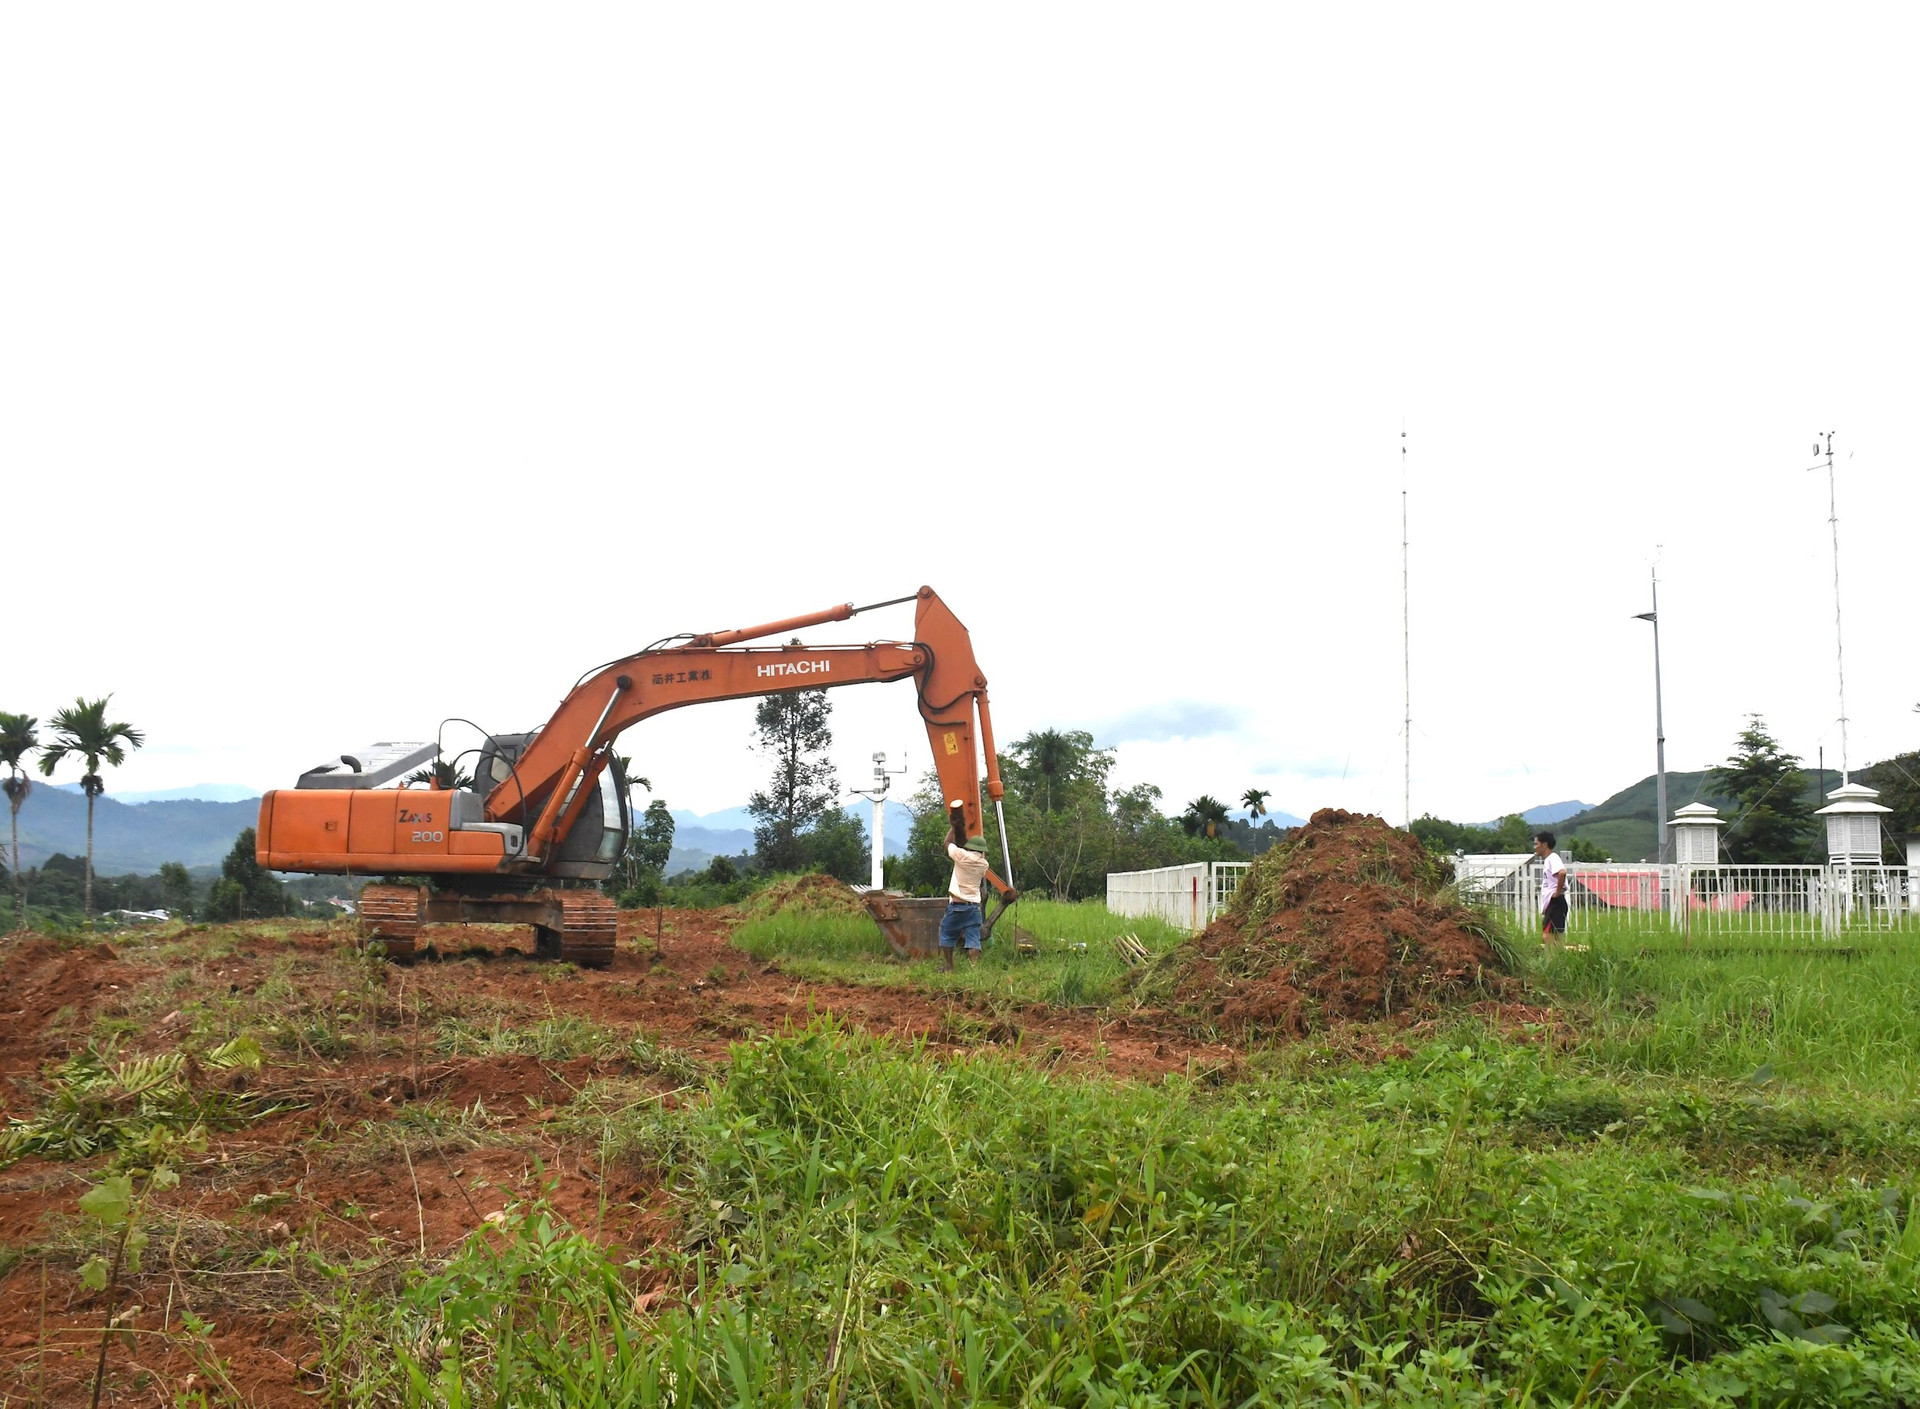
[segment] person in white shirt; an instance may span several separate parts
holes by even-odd
[[[977,962],[981,953],[983,912],[981,903],[980,882],[984,877],[1010,901],[1018,894],[991,872],[986,855],[986,842],[982,835],[965,836],[964,845],[959,844],[964,828],[964,811],[957,803],[951,806],[952,829],[948,841],[947,851],[954,867],[949,887],[949,903],[941,921],[939,939],[945,968],[951,970],[954,965],[955,950],[963,944],[969,960]]]
[[[1556,837],[1550,830],[1536,833],[1534,840],[1535,855],[1543,860],[1539,897],[1539,909],[1542,921],[1542,937],[1549,947],[1558,947],[1557,936],[1565,934],[1568,914],[1568,901],[1566,893],[1567,873],[1565,864],[1555,851]]]

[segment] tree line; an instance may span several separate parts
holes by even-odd
[[[335,913],[332,906],[316,907],[256,863],[254,829],[243,830],[216,875],[200,884],[180,861],[164,863],[155,875],[97,878],[94,869],[95,802],[106,793],[104,769],[120,766],[146,742],[144,732],[128,722],[108,718],[111,694],[94,700],[78,697],[73,705],[56,711],[43,727],[37,716],[0,711],[0,764],[7,769],[3,784],[9,807],[11,838],[7,877],[13,898],[15,928],[26,927],[29,892],[37,908],[55,917],[78,910],[89,927],[101,909],[155,910],[213,920]],[[20,865],[18,814],[32,793],[29,765],[49,779],[66,763],[80,766],[79,786],[87,801],[87,845],[84,857],[51,856],[44,865],[24,871]]]
[[[130,752],[144,746],[144,733],[129,723],[107,719],[111,695],[91,701],[79,696],[73,705],[56,711],[48,725],[50,737],[43,741],[38,734],[40,721],[31,715],[0,712],[0,762],[8,768],[4,786],[9,805],[12,834],[11,863],[16,927],[25,927],[25,894],[19,865],[18,814],[32,789],[25,770],[29,757],[37,752],[39,772],[50,779],[62,763],[72,761],[83,767],[79,785],[87,800],[87,846],[83,870],[83,914],[89,926],[94,919],[93,868],[95,802],[106,790],[101,768],[121,766]]]
[[[1816,812],[1823,805],[1800,757],[1786,752],[1772,736],[1761,714],[1750,714],[1729,758],[1713,772],[1713,786],[1731,803],[1728,824],[1720,829],[1720,843],[1727,860],[1738,865],[1824,863],[1827,858],[1825,835]],[[1891,811],[1881,819],[1883,844],[1890,855],[1903,836],[1920,831],[1920,755],[1920,751],[1898,755],[1854,772],[1854,780],[1879,790],[1879,803]]]
[[[1801,759],[1783,749],[1760,714],[1749,714],[1726,760],[1708,773],[1710,795],[1724,801],[1719,839],[1723,859],[1735,865],[1822,864],[1827,858],[1825,835],[1816,812],[1825,802]],[[1898,848],[1901,837],[1920,831],[1920,751],[1895,756],[1854,772],[1855,779],[1879,790],[1879,802],[1890,809],[1881,829],[1888,860],[1904,859]],[[1431,850],[1443,853],[1512,854],[1530,850],[1534,829],[1518,815],[1509,815],[1491,827],[1466,826],[1425,815],[1413,822],[1411,830]],[[1574,861],[1602,862],[1609,859],[1600,847],[1576,837],[1562,837],[1560,850]]]

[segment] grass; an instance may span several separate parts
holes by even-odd
[[[741,1045],[705,1103],[622,1113],[621,1148],[650,1148],[676,1181],[684,1220],[679,1246],[637,1266],[605,1252],[535,1203],[524,1205],[502,1237],[474,1238],[444,1271],[420,1277],[399,1304],[359,1304],[348,1354],[365,1403],[1255,1405],[1260,1404],[1911,1403],[1920,1393],[1920,1229],[1912,1187],[1868,1177],[1874,1166],[1911,1169],[1912,1142],[1865,1151],[1848,1168],[1735,1171],[1701,1162],[1671,1122],[1596,1123],[1597,1113],[1644,1108],[1657,1087],[1606,1082],[1533,1048],[1436,1040],[1409,1059],[1307,1080],[1275,1076],[1216,1092],[1176,1079],[1160,1086],[1054,1079],[1015,1059],[937,1062],[825,1026],[800,1036]],[[1703,1146],[1713,1141],[1711,1106],[1694,1127]],[[635,1296],[664,1277],[676,1294]]]
[[[427,993],[350,952],[265,954],[236,989],[197,941],[231,955],[226,931],[115,947],[150,974],[123,1003],[145,1022],[179,1009],[169,1049],[204,1066],[246,1032],[265,1065],[257,1089],[294,1079],[336,1040],[369,1068],[394,1043],[393,1061],[590,1056],[602,1065],[540,1108],[420,1099],[275,1136],[273,1145],[177,1154],[187,1185],[155,1216],[145,1303],[162,1306],[174,1280],[205,1305],[319,1329],[327,1402],[357,1405],[1053,1404],[1078,1406],[1920,1404],[1920,951],[1911,938],[1696,943],[1603,925],[1574,937],[1589,949],[1545,957],[1533,938],[1513,940],[1547,1024],[1526,1030],[1467,1015],[1364,1043],[1303,1041],[1251,1052],[1231,1080],[1132,1082],[1085,1076],[983,1048],[951,1060],[833,1027],[740,1043],[715,1070],[622,1028],[444,983]],[[788,971],[1077,1006],[1131,1001],[1112,935],[1125,929],[1162,953],[1182,936],[1090,907],[1027,901],[1017,917],[1039,953],[1017,958],[1007,931],[977,967],[898,963],[844,916],[738,932],[736,943]],[[78,1025],[32,1116],[34,1153],[90,1177],[143,1161],[142,1147],[223,1123],[224,1081],[179,1090],[172,1058],[137,1068]],[[529,1180],[504,1220],[483,1224],[450,1256],[348,1239],[354,1209],[301,1204],[303,1178],[363,1171],[369,1193],[417,1199],[406,1170],[451,1177],[469,1148],[503,1145],[551,1175]],[[0,1250],[0,1267],[53,1253],[56,1307],[100,1237],[57,1234],[47,1248]],[[605,1193],[617,1171],[646,1217],[619,1223]],[[155,961],[163,943],[196,975],[188,989]],[[231,1218],[211,1190],[251,1195]]]
[[[866,914],[798,913],[781,912],[744,921],[733,933],[732,945],[760,961],[778,959],[885,960],[892,952],[876,923]]]
[[[1594,922],[1577,937],[1587,951],[1562,953],[1545,962],[1545,979],[1558,994],[1593,1011],[1596,1019],[1588,1045],[1593,1058],[1608,1069],[1743,1078],[1762,1071],[1805,1089],[1880,1093],[1912,1099],[1920,1086],[1920,936],[1859,933],[1834,941],[1758,936],[1714,939],[1709,954],[1698,939]]]
[[[1009,1002],[1045,1002],[1065,1007],[1106,1006],[1125,1001],[1132,971],[1112,946],[1117,935],[1135,933],[1153,955],[1167,951],[1185,939],[1185,932],[1157,920],[1116,918],[1099,902],[1073,903],[1023,899],[1001,921],[978,963],[959,962],[951,974],[930,960],[904,963],[894,959],[876,924],[864,915],[781,914],[745,921],[733,934],[732,944],[759,960],[775,960],[797,977],[912,987],[935,993],[951,993]],[[1034,937],[1034,954],[1021,955],[1014,940],[1016,926]]]

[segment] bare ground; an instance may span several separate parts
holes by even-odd
[[[50,1068],[91,1040],[117,1039],[122,1053],[171,1051],[191,1037],[259,1031],[269,1062],[259,1074],[223,1078],[241,1097],[280,1109],[240,1129],[218,1131],[184,1164],[179,1187],[152,1195],[145,1214],[151,1237],[140,1274],[125,1278],[102,1403],[171,1405],[183,1389],[260,1405],[310,1404],[332,1382],[314,1320],[334,1275],[375,1291],[442,1259],[503,1205],[541,1192],[578,1227],[636,1255],[675,1235],[669,1201],[642,1159],[603,1160],[587,1111],[598,1101],[698,1100],[703,1064],[723,1062],[732,1041],[809,1024],[822,1016],[950,1058],[992,1048],[1065,1069],[1152,1080],[1174,1071],[1224,1073],[1238,1064],[1236,1049],[1196,1038],[1180,1021],[1035,1008],[984,1010],[903,988],[802,981],[730,949],[725,911],[624,913],[617,962],[599,973],[540,963],[510,945],[530,937],[493,930],[488,951],[460,951],[473,932],[441,931],[431,937],[455,958],[396,969],[355,955],[348,929],[298,930],[268,921],[102,945],[69,946],[30,934],[0,940],[0,1117],[28,1117],[46,1101]],[[76,1202],[104,1161],[26,1158],[0,1171],[0,1403],[86,1404],[101,1344],[107,1298],[80,1285],[79,1264],[107,1244],[77,1213]],[[189,1316],[210,1327],[202,1336],[184,1331]]]

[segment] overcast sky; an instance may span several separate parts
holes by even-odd
[[[1648,574],[1659,550],[1669,765],[1720,760],[1750,710],[1810,762],[1840,755],[1826,477],[1808,472],[1816,432],[1836,431],[1852,762],[1920,746],[1920,480],[1916,30],[1912,7],[1604,6],[260,6],[7,6],[0,14],[0,431],[9,604],[0,707],[37,714],[103,692],[149,737],[110,792],[215,781],[288,786],[304,766],[375,738],[429,738],[448,714],[504,731],[538,725],[583,668],[659,638],[935,587],[970,626],[1006,741],[1036,727],[1087,728],[1118,749],[1118,781],[1159,783],[1171,803],[1265,786],[1274,808],[1363,807],[1402,821],[1401,427],[1412,540],[1412,807],[1465,821],[1573,796],[1595,801],[1653,770]],[[664,715],[623,741],[672,805],[706,811],[742,802],[761,776],[746,702]],[[928,765],[909,685],[836,691],[836,753],[850,785],[875,749]],[[907,635],[906,607],[816,634],[823,641]]]

